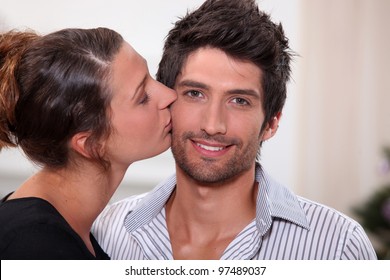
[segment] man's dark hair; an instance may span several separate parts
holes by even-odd
[[[174,27],[169,33],[165,41],[164,50],[157,74],[157,79],[169,87],[173,88],[177,78],[189,54],[202,47],[210,47],[220,49],[235,59],[252,62],[260,68],[263,73],[262,82],[264,95],[262,99],[265,118],[262,129],[278,113],[282,111],[286,98],[286,84],[290,77],[290,63],[292,55],[288,45],[288,40],[285,36],[281,24],[276,24],[272,22],[269,15],[259,10],[255,0],[207,0],[196,10],[188,13],[176,22]]]

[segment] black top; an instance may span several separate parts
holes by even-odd
[[[91,233],[90,238],[95,251],[96,257],[91,254],[80,237],[70,226],[57,210],[48,202],[42,199],[33,197],[7,200],[5,196],[0,202],[0,259],[27,260],[85,260],[101,259],[108,260],[109,256],[101,248]]]

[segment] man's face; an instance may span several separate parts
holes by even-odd
[[[254,167],[256,157],[260,142],[263,138],[260,128],[264,120],[261,99],[262,94],[261,77],[262,73],[259,67],[252,63],[236,60],[226,55],[223,51],[213,48],[202,48],[190,54],[174,86],[178,94],[178,100],[171,106],[173,129],[172,150],[179,172],[183,172],[190,177],[200,183],[217,183],[232,179],[244,172]]]

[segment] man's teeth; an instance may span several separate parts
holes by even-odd
[[[224,147],[218,147],[208,146],[201,144],[197,143],[198,146],[206,150],[211,151],[220,151],[224,149]]]

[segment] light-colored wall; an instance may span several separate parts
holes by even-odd
[[[358,205],[377,188],[390,180],[389,174],[382,173],[380,166],[384,159],[383,148],[390,145],[390,86],[389,79],[390,51],[389,25],[390,0],[365,1],[349,0],[340,1],[336,0],[319,1],[301,0],[299,38],[302,56],[299,60],[299,70],[297,84],[298,99],[296,108],[299,122],[295,126],[298,132],[297,149],[300,155],[296,157],[296,184],[298,192],[348,213],[352,205]]]
[[[377,167],[381,160],[380,147],[390,143],[390,119],[387,110],[390,104],[387,66],[390,62],[388,52],[389,44],[385,27],[390,25],[387,15],[390,1],[321,0],[317,1],[301,0],[259,0],[260,8],[270,12],[274,21],[281,21],[290,40],[291,47],[299,53],[293,65],[293,78],[288,89],[288,97],[280,127],[276,136],[263,145],[262,164],[273,176],[299,194],[327,204],[349,214],[351,207],[367,196],[380,183],[388,179],[378,173]],[[65,27],[90,27],[105,26],[118,30],[131,45],[148,60],[150,72],[155,75],[160,57],[164,38],[174,22],[189,9],[199,6],[204,0],[149,0],[137,1],[113,0],[108,2],[104,0],[70,0],[66,1],[52,0],[2,0],[0,11],[0,30],[31,28],[43,34]],[[139,193],[150,189],[160,181],[174,172],[174,162],[169,151],[160,156],[132,165],[113,200],[135,193]],[[0,153],[0,194],[13,189],[35,170],[16,150],[7,150]]]

